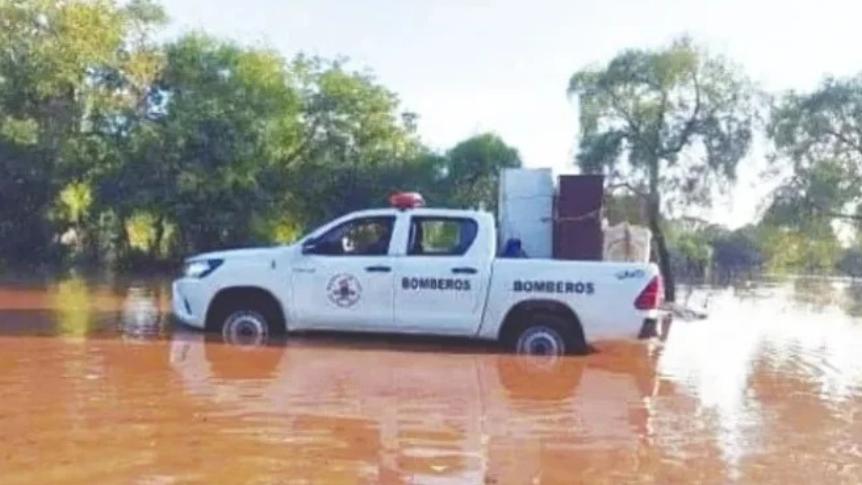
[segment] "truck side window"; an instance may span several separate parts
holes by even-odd
[[[431,217],[412,217],[408,251],[409,255],[443,256],[462,255],[467,252],[475,240],[478,230],[478,225],[473,219],[465,218]]]
[[[330,230],[318,238],[312,253],[320,255],[341,256],[380,256],[387,255],[394,223],[394,217],[389,216],[385,217],[370,217],[350,220]]]

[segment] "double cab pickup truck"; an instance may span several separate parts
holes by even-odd
[[[213,252],[187,258],[182,276],[173,283],[173,312],[180,321],[192,327],[221,331],[227,339],[262,338],[285,332],[335,331],[452,336],[498,341],[517,353],[555,355],[587,352],[588,342],[599,339],[644,338],[655,336],[664,287],[656,265],[649,263],[573,261],[498,256],[497,232],[493,216],[483,211],[404,207],[367,210],[347,214],[319,228],[292,245]]]

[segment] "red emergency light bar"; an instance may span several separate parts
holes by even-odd
[[[421,194],[414,192],[401,192],[390,195],[389,201],[391,206],[400,210],[410,209],[425,206],[425,201]]]

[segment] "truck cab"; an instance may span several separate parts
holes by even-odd
[[[556,354],[585,352],[588,337],[638,337],[656,316],[662,287],[656,266],[648,263],[617,263],[498,258],[495,221],[491,214],[482,211],[402,207],[358,211],[331,221],[290,246],[200,254],[186,260],[185,273],[173,286],[173,311],[182,322],[195,327],[220,330],[229,338],[308,330],[421,334],[469,337],[502,341],[519,352]]]
[[[325,226],[302,240],[291,262],[293,317],[305,327],[338,330],[363,330],[405,333],[427,333],[468,336],[475,334],[481,322],[491,264],[497,247],[491,230],[494,221],[489,214],[466,211],[435,209],[396,210],[384,209],[356,213]]]

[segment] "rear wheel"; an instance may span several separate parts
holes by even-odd
[[[509,335],[509,346],[516,354],[525,355],[548,356],[557,356],[569,354],[582,354],[587,353],[588,348],[580,332],[576,331],[576,323],[568,321],[555,315],[543,314],[535,314],[531,315],[524,315],[525,321],[516,327]]]

